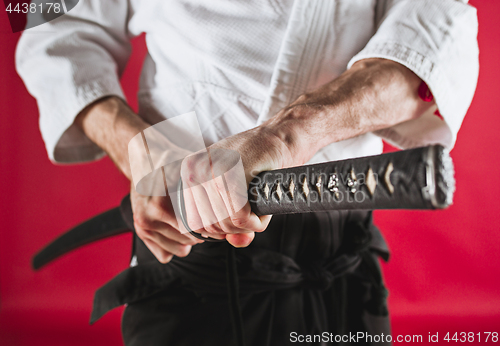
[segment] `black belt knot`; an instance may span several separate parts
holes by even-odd
[[[302,287],[309,289],[324,291],[328,290],[332,285],[335,277],[332,272],[327,269],[325,265],[324,261],[317,261],[309,263],[307,266],[302,267],[302,269],[304,280],[302,283]]]

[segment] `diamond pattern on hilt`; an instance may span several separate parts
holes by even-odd
[[[370,166],[369,168],[366,175],[366,185],[369,192],[371,196],[373,196],[375,192],[375,190],[377,186],[377,179],[376,179],[372,169]]]
[[[293,201],[294,199],[294,192],[295,186],[294,179],[292,178],[290,178],[290,181],[288,185],[288,191],[290,196]]]
[[[320,199],[322,196],[322,176],[320,175],[318,175],[315,186],[316,186],[316,188]]]
[[[268,183],[266,181],[264,188],[263,187],[264,196],[267,201],[269,200],[269,196],[270,190]]]
[[[334,194],[335,198],[339,199],[340,198],[339,187],[339,181],[338,174],[336,173],[332,173],[330,176],[327,187],[330,191]]]
[[[349,176],[347,178],[347,186],[349,190],[352,194],[356,193],[359,184],[356,178],[356,175],[354,171],[354,169],[351,169]]]
[[[308,199],[310,190],[309,189],[307,178],[308,177],[304,177],[302,182],[301,184],[302,192],[306,200]]]
[[[281,185],[278,180],[276,183],[276,195],[279,203],[280,202],[281,202],[282,197],[283,193],[282,188],[281,190]]]
[[[394,187],[391,182],[390,177],[394,169],[393,163],[391,161],[386,168],[386,170],[384,176],[384,182],[387,188],[391,195],[394,193]]]

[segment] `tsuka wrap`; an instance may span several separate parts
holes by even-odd
[[[451,205],[454,190],[453,165],[447,151],[440,144],[431,146],[395,152],[379,155],[262,172],[251,181],[249,188],[249,200],[253,211],[258,215],[300,213],[326,210],[355,209],[440,209]]]

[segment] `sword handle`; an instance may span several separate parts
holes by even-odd
[[[442,209],[448,207],[452,202],[455,187],[453,163],[446,149],[439,144],[430,146],[365,157],[262,172],[251,181],[249,188],[249,200],[253,211],[258,215],[283,214],[348,209]]]

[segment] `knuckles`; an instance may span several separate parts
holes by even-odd
[[[163,197],[155,198],[152,202],[152,207],[162,212],[170,212],[170,211],[172,208],[170,199],[167,195],[167,197]]]
[[[174,219],[173,212],[170,207],[170,204],[166,202],[159,202],[154,204],[153,203],[150,207],[151,209],[151,213],[156,220],[169,223],[170,222]],[[150,221],[146,221],[147,224]]]
[[[245,228],[247,228],[248,225],[249,227],[250,219],[246,217],[238,217],[236,218],[231,218],[232,224],[236,227],[240,229]]]
[[[211,225],[204,226],[204,228],[207,232],[212,233],[220,233],[220,230],[213,224]]]
[[[199,184],[204,182],[207,178],[211,176],[211,170],[209,162],[207,158],[201,153],[189,156],[184,159],[181,166],[181,175],[183,180],[191,184]]]
[[[148,229],[152,227],[153,223],[147,216],[142,213],[134,213],[133,218],[134,222],[134,226],[135,226],[137,231],[140,229]]]
[[[182,169],[186,171],[187,172],[192,172],[196,170],[196,167],[200,160],[197,156],[198,155],[190,155],[185,158],[182,163]]]
[[[229,219],[225,219],[220,222],[219,221],[222,230],[224,233],[229,234],[241,232],[241,230],[232,223],[231,219],[227,218]]]

